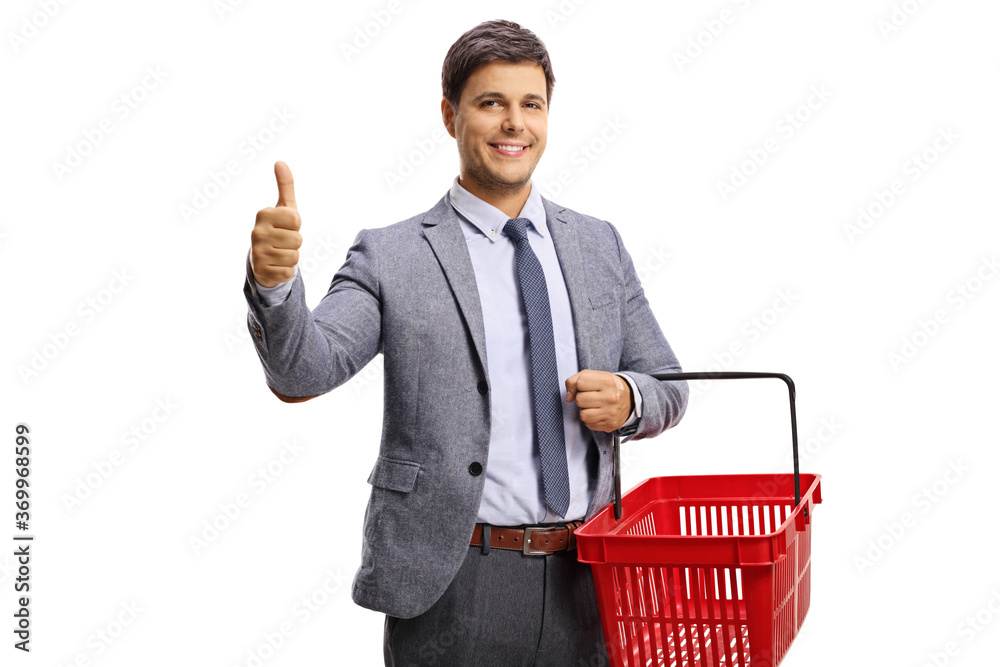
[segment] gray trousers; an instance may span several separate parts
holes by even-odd
[[[460,570],[444,594],[427,612],[410,620],[386,616],[384,639],[385,667],[602,667],[608,664],[590,567],[576,561],[576,551],[560,552],[546,556],[525,556],[521,552],[492,549],[485,555],[480,547],[470,547]]]

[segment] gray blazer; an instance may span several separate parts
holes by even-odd
[[[322,394],[348,381],[378,353],[384,354],[384,409],[380,451],[368,481],[372,486],[364,523],[362,562],[353,584],[355,603],[403,619],[421,614],[440,597],[453,578],[466,554],[480,504],[491,429],[490,397],[484,327],[474,273],[460,223],[446,194],[431,210],[385,228],[361,230],[322,302],[311,312],[305,304],[302,277],[296,276],[288,300],[275,307],[262,306],[249,272],[244,291],[249,305],[248,325],[270,388],[284,400],[295,401]],[[688,393],[686,382],[656,382],[648,374],[682,370],[648,305],[631,259],[613,225],[543,200],[548,225],[564,276],[573,313],[580,368],[626,373],[635,380],[644,401],[641,420],[619,432],[637,439],[656,435],[677,423],[685,410]],[[599,455],[595,495],[587,514],[588,518],[611,500],[613,493],[611,433],[592,432]]]

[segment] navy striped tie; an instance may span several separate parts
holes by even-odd
[[[541,265],[529,244],[526,233],[527,218],[508,219],[501,233],[513,239],[516,245],[515,256],[521,292],[527,316],[535,422],[542,472],[543,489],[546,503],[550,509],[561,517],[566,517],[570,497],[562,411],[562,401],[557,370],[552,321],[546,281]]]

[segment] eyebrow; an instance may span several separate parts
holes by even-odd
[[[473,99],[473,103],[477,103],[488,98],[496,98],[507,99],[505,94],[495,91],[489,91],[480,94]],[[533,93],[524,94],[524,99],[529,100],[536,101],[544,105],[546,102],[545,98],[539,95]]]

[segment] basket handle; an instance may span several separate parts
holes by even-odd
[[[792,379],[787,375],[779,373],[757,372],[690,372],[653,374],[649,376],[659,381],[672,381],[706,379],[748,379],[771,378],[781,379],[787,385],[789,398],[793,456],[794,478],[795,508],[800,504],[800,480],[798,450],[797,425],[795,402],[795,388]],[[620,520],[622,515],[621,501],[620,456],[620,436],[616,433],[613,439],[615,500],[614,511],[616,521]],[[808,518],[808,506],[804,510],[804,516]]]

